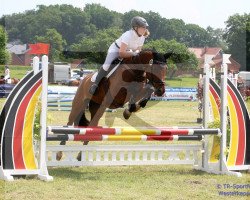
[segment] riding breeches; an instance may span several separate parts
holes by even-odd
[[[102,66],[105,71],[108,71],[110,67],[112,62],[117,58],[119,57],[119,49],[115,46],[114,42],[109,48],[107,54],[104,64]]]

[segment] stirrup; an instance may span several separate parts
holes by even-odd
[[[94,83],[90,88],[89,91],[90,94],[94,95],[98,87],[98,85]]]

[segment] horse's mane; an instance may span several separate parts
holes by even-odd
[[[142,49],[141,52],[141,53],[144,52],[148,52],[157,53],[156,49],[152,48],[154,49],[148,48],[144,48],[146,49]]]
[[[148,49],[142,49],[140,53],[136,56],[135,56],[128,58],[124,59],[124,62],[122,63],[131,64],[146,64],[145,62],[145,58],[146,56],[150,56],[150,59],[148,60],[152,59],[153,54],[157,53],[156,50],[147,48]]]

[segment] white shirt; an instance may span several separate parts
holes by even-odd
[[[138,47],[142,47],[144,43],[145,39],[145,37],[143,36],[139,37],[135,31],[131,29],[132,30],[127,31],[124,33],[123,33],[121,37],[116,40],[117,45],[120,46],[121,46],[121,43],[126,43],[124,44],[128,45],[126,50],[128,50],[132,49],[134,52]]]
[[[9,79],[10,77],[10,71],[7,67],[7,69],[5,69],[5,79]]]

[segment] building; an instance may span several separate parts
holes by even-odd
[[[49,51],[50,45],[45,43],[28,44],[18,44],[12,43],[14,44],[9,43],[8,45],[7,43],[7,49],[10,53],[12,58],[11,61],[11,65],[15,65],[30,66],[32,62],[32,60],[34,56],[38,56],[40,57],[43,55],[49,55]]]
[[[28,45],[26,44],[9,44],[11,43],[7,44],[7,50],[10,52],[11,56],[11,65],[16,65],[29,66],[31,64],[31,60],[33,56],[30,54],[28,54],[29,50]]]
[[[204,65],[205,54],[213,55],[213,60],[214,64],[210,67],[215,67],[217,72],[218,71],[219,71],[221,67],[222,63],[222,56],[223,52],[221,48],[217,47],[209,48],[211,47],[206,47],[202,48],[189,48],[189,51],[195,54],[197,58],[199,61],[199,66],[202,70]],[[238,62],[237,62],[231,57],[229,59],[231,63],[229,64],[228,65],[228,71],[232,73],[238,73],[241,66]]]

